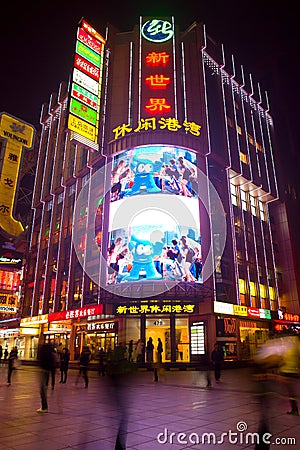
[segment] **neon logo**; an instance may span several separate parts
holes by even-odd
[[[157,43],[165,42],[172,38],[174,34],[174,31],[171,22],[155,19],[147,21],[142,27],[141,32],[142,36],[147,40]]]

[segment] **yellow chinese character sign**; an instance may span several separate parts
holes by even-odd
[[[0,137],[4,142],[4,149],[3,162],[0,175],[0,227],[6,232],[11,235],[16,236],[20,235],[24,230],[21,222],[16,220],[13,216],[15,201],[15,196],[18,183],[19,172],[22,159],[23,148],[31,149],[33,146],[35,130],[34,127],[6,113],[0,114]]]

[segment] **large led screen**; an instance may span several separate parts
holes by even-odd
[[[134,148],[115,156],[112,163],[110,198],[109,231],[109,243],[107,253],[107,284],[114,284],[132,282],[168,280],[202,283],[202,261],[196,155],[185,149],[169,146],[149,146]]]

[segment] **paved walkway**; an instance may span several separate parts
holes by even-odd
[[[6,383],[7,368],[2,366],[0,370],[0,450],[57,450],[62,449],[85,450],[113,450],[122,411],[127,423],[127,450],[150,450],[163,449],[176,450],[188,448],[197,449],[207,449],[218,448],[222,450],[254,448],[250,434],[246,442],[247,433],[258,432],[259,412],[259,405],[249,369],[223,370],[221,383],[213,385],[211,389],[206,389],[206,380],[204,374],[196,372],[169,372],[159,373],[159,382],[154,382],[152,372],[137,373],[125,382],[120,391],[105,377],[99,377],[96,372],[90,372],[90,385],[86,390],[81,379],[76,387],[75,383],[77,371],[70,369],[67,384],[59,384],[59,374],[54,390],[49,389],[48,393],[49,413],[37,415],[36,410],[40,407],[39,388],[39,373],[37,368],[29,366],[22,366],[13,373],[12,384],[8,387]],[[271,405],[269,409],[271,442],[279,441],[270,448],[291,449],[300,449],[300,417],[290,416],[285,413],[289,407],[284,386],[280,384],[276,387],[277,395],[270,395]],[[293,445],[287,445],[288,439],[297,440]],[[210,444],[205,433],[210,433]],[[233,443],[238,438],[238,443]]]

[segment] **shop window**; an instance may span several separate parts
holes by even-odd
[[[190,354],[189,350],[190,346],[189,339],[189,331],[188,318],[176,317],[175,321],[176,335],[176,362],[190,362]]]
[[[158,362],[157,356],[157,352],[158,338],[160,338],[163,346],[162,361],[165,362],[171,361],[171,343],[170,324],[170,320],[168,317],[160,316],[156,316],[149,318],[147,318],[146,323],[146,344],[150,336],[152,338],[154,346],[154,362]]]

